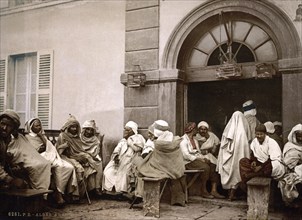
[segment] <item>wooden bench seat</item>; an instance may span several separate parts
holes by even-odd
[[[35,213],[42,212],[44,207],[43,206],[43,195],[45,194],[52,193],[52,190],[26,189],[10,189],[8,190],[0,190],[0,196],[4,198],[5,198],[5,200],[0,202],[4,203],[7,202],[11,204],[8,207],[9,211],[13,211],[27,213]]]
[[[205,171],[201,169],[197,169],[199,170],[185,170],[184,174],[187,175],[193,175],[192,180],[191,178],[189,182],[187,182],[186,187],[185,199],[186,203],[188,203],[188,199],[189,189],[201,174],[201,173]]]

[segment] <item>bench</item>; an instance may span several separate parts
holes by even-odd
[[[144,186],[143,199],[143,212],[144,216],[150,216],[159,218],[160,216],[160,200],[163,192],[167,183],[168,179],[151,178],[147,177],[143,177]],[[162,188],[162,190],[160,190],[162,181],[164,184]]]
[[[43,205],[43,195],[46,194],[54,192],[52,190],[30,189],[9,189],[7,190],[0,190],[0,194],[2,202],[2,206],[5,202],[9,203],[6,208],[8,209],[4,211],[11,211],[23,213],[36,213],[43,212],[45,207]]]
[[[190,180],[186,185],[185,195],[185,199],[186,203],[188,203],[188,199],[189,189],[201,174],[201,173],[205,171],[201,169],[197,169],[199,170],[185,170],[184,174],[187,175],[192,175],[193,173],[193,177]]]
[[[164,178],[164,179],[144,177],[142,178],[144,182],[143,205],[143,212],[144,216],[150,216],[160,218],[160,200],[164,190],[168,182],[170,183],[170,187],[171,195],[171,205],[178,205],[185,206],[185,203],[188,203],[188,190],[193,184],[199,176],[204,170],[186,170],[184,174],[181,178],[177,179],[170,179]],[[187,184],[187,174],[194,174],[191,180]],[[178,190],[182,188],[184,190]],[[163,182],[163,186],[161,186]]]
[[[248,208],[247,215],[247,219],[254,220],[263,220],[268,219],[268,214],[270,195],[271,178],[261,177],[255,177],[253,178],[247,182],[247,188],[248,186],[247,193],[248,197],[247,200]]]

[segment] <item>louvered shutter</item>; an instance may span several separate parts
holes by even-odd
[[[42,51],[38,52],[38,60],[37,71],[38,75],[37,84],[37,96],[36,100],[37,116],[41,121],[44,129],[51,129],[52,115],[52,92],[53,70],[53,51]]]
[[[7,93],[6,88],[7,70],[7,59],[0,59],[0,112],[3,112],[6,108],[6,99]]]

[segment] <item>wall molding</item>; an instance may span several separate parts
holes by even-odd
[[[37,9],[49,7],[57,5],[65,4],[67,3],[81,1],[79,0],[51,0],[53,1],[31,3],[29,4],[21,5],[12,7],[2,8],[0,11],[0,16],[4,16],[27,11]]]

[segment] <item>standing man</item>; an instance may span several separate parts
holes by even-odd
[[[244,115],[246,118],[249,124],[250,129],[251,133],[252,141],[255,137],[255,129],[258,124],[260,124],[260,123],[256,116],[257,114],[256,106],[252,100],[249,100],[243,103],[243,109]]]
[[[251,134],[248,122],[244,116],[241,111],[235,111],[226,126],[222,135],[220,148],[217,160],[217,170],[221,177],[221,182],[223,189],[229,190],[229,200],[234,200],[235,198],[236,191],[241,181],[239,166],[239,160],[245,157],[250,157],[250,151],[249,142],[251,139]]]

